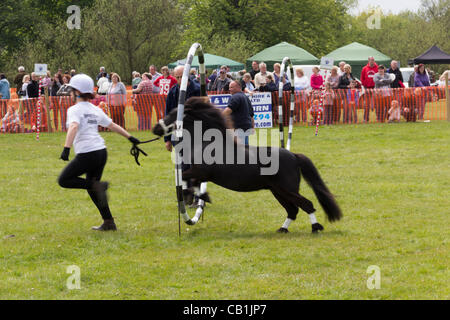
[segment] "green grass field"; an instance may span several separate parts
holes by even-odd
[[[306,154],[313,160],[330,189],[336,195],[345,217],[337,224],[328,224],[320,207],[317,216],[326,229],[321,235],[312,235],[308,217],[304,214],[292,225],[288,236],[275,233],[285,220],[286,213],[269,192],[235,193],[210,184],[209,191],[214,203],[207,208],[205,221],[193,227],[182,225],[182,237],[178,238],[178,225],[173,166],[161,142],[143,146],[150,156],[141,161],[143,167],[137,167],[129,153],[130,143],[118,135],[103,133],[109,149],[109,160],[103,179],[110,181],[110,205],[119,228],[117,233],[97,233],[89,229],[102,221],[86,192],[59,188],[55,180],[65,165],[59,158],[65,135],[61,133],[41,135],[41,142],[36,142],[34,135],[0,135],[0,299],[316,299],[450,299],[449,247],[450,179],[450,122],[432,122],[350,126],[322,127],[316,139],[313,128],[299,127],[295,129],[293,152]],[[78,265],[81,270],[81,290],[67,290],[67,266]],[[381,290],[367,289],[368,267],[376,265],[381,269]],[[318,205],[317,200],[303,179],[300,192]],[[151,138],[150,133],[134,133],[139,138]]]

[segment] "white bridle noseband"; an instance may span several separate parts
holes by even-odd
[[[159,124],[162,128],[164,131],[164,136],[166,136],[171,135],[173,130],[175,127],[175,123],[169,124],[171,125],[166,126],[163,119],[161,119],[160,121],[159,119]]]

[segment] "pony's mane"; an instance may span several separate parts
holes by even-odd
[[[218,129],[224,133],[225,133],[227,128],[226,123],[221,111],[212,104],[209,101],[207,97],[192,97],[186,101],[185,106],[185,117],[184,121],[202,121],[202,125],[204,130],[211,129]]]

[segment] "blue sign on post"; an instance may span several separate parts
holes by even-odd
[[[46,76],[47,74],[47,64],[35,64],[35,69],[34,71],[35,75],[40,76]]]
[[[333,68],[334,64],[334,59],[326,57],[323,57],[321,60],[321,66],[320,64],[321,69],[327,70],[331,70]]]

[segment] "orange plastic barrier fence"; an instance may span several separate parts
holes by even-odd
[[[446,100],[444,87],[428,87],[424,88],[382,89],[361,90],[363,89],[333,90],[329,92],[315,91],[296,91],[295,97],[294,122],[309,125],[315,125],[311,108],[323,102],[323,111],[322,124],[328,125],[335,124],[370,123],[393,121],[442,120],[446,120]],[[290,92],[283,92],[283,124],[288,126],[290,114]],[[273,92],[273,103],[274,123],[278,124],[278,92]],[[398,109],[394,108],[390,110],[392,106],[398,106]]]
[[[375,90],[350,89],[346,90],[333,90],[324,94],[320,91],[296,91],[295,96],[294,123],[308,125],[315,125],[313,107],[318,105],[323,100],[323,111],[322,124],[327,125],[342,124],[371,123],[391,121],[447,120],[445,93],[445,87],[416,88]],[[99,96],[91,102],[103,110],[115,122],[129,130],[147,131],[152,129],[153,125],[164,117],[166,96],[157,94],[143,95],[133,95],[130,90],[127,95],[105,96]],[[10,133],[35,132],[37,123],[37,99],[12,99],[10,100],[0,100],[0,133]],[[75,103],[69,96],[52,96],[47,99],[42,96],[40,132],[67,131],[67,110]],[[290,91],[283,92],[284,125],[289,125],[290,107]],[[273,103],[274,126],[278,124],[278,92],[274,92],[272,95]],[[392,105],[399,108],[390,110]],[[210,96],[219,92],[209,92]]]

